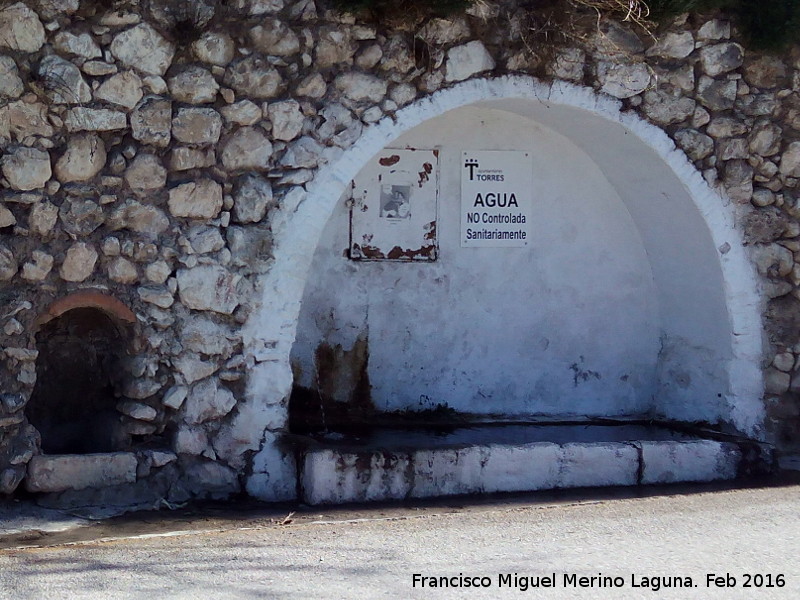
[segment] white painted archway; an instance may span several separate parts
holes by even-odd
[[[659,413],[666,418],[725,422],[741,432],[758,437],[762,428],[763,403],[761,304],[754,272],[734,223],[733,207],[711,189],[664,132],[635,115],[621,112],[620,103],[583,88],[561,82],[546,85],[527,76],[470,80],[420,100],[365,130],[364,134],[348,151],[333,151],[306,193],[289,193],[273,221],[275,261],[263,281],[263,301],[246,325],[245,339],[254,360],[246,398],[238,419],[242,441],[258,430],[282,428],[285,418],[285,403],[292,381],[288,358],[293,343],[306,280],[318,241],[344,189],[373,155],[416,126],[456,108],[475,104],[525,117],[564,136],[589,156],[616,190],[637,227],[652,268],[658,299],[661,322],[668,324],[662,337]],[[255,473],[275,467],[267,442],[256,464]],[[681,381],[702,382],[706,378],[710,387],[682,386]]]

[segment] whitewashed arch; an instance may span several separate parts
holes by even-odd
[[[245,342],[254,362],[248,384],[248,397],[241,412],[250,430],[279,428],[285,418],[285,402],[292,384],[289,359],[305,284],[318,240],[336,204],[346,187],[371,157],[413,127],[456,108],[471,105],[485,105],[526,116],[569,138],[591,156],[625,200],[626,190],[651,185],[653,177],[676,190],[676,196],[688,198],[686,205],[629,206],[635,220],[640,222],[657,261],[663,262],[665,280],[661,282],[665,298],[684,291],[669,289],[669,270],[694,268],[691,263],[677,264],[674,259],[681,258],[680,239],[662,239],[658,219],[685,218],[716,250],[705,258],[716,272],[709,280],[720,294],[728,322],[724,370],[728,381],[726,397],[719,400],[726,421],[740,431],[759,438],[763,427],[762,306],[756,275],[734,223],[734,206],[711,189],[690,162],[663,131],[634,114],[622,111],[620,102],[586,88],[562,82],[544,83],[526,75],[466,81],[421,99],[366,129],[360,139],[346,151],[332,149],[305,193],[298,189],[287,196],[273,220],[274,261],[262,282],[260,302],[245,327]],[[692,420],[691,405],[676,409],[677,419]]]

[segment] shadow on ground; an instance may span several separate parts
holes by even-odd
[[[606,502],[621,499],[697,494],[744,488],[780,487],[800,484],[800,471],[783,471],[775,475],[726,482],[607,488],[584,488],[521,493],[509,493],[408,500],[397,502],[327,506],[309,506],[301,504],[267,504],[248,499],[238,499],[227,502],[198,502],[173,510],[162,510],[130,513],[109,518],[102,507],[75,511],[45,509],[37,506],[30,500],[8,500],[0,502],[0,549],[32,548],[96,542],[127,538],[148,537],[288,526],[324,522],[343,522],[357,520],[408,519],[450,512],[491,510],[500,507],[505,508]]]

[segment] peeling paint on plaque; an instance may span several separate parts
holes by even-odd
[[[369,162],[352,184],[353,193],[351,205],[350,259],[359,260],[433,261],[437,258],[437,211],[439,174],[438,161],[438,150],[398,149],[385,149]]]

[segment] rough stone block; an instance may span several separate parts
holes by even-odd
[[[170,66],[175,50],[174,45],[166,40],[151,26],[147,24],[141,24],[116,35],[110,46],[111,53],[124,64],[137,69],[147,74],[156,75],[163,75]]]
[[[27,490],[33,492],[58,492],[68,490],[78,490],[86,488],[101,488],[126,483],[132,483],[136,481],[137,460],[134,454],[121,452],[98,454],[51,456],[42,455],[33,457],[28,465],[28,473],[24,484]]]
[[[178,288],[181,301],[185,306],[197,310],[209,310],[226,314],[232,313],[239,303],[236,287],[238,278],[223,268],[218,266],[204,265],[189,269],[179,270],[177,274]]]
[[[37,52],[45,42],[45,30],[36,13],[29,8],[21,1],[10,6],[4,7],[0,12],[0,47],[8,48],[12,50],[24,52]]]

